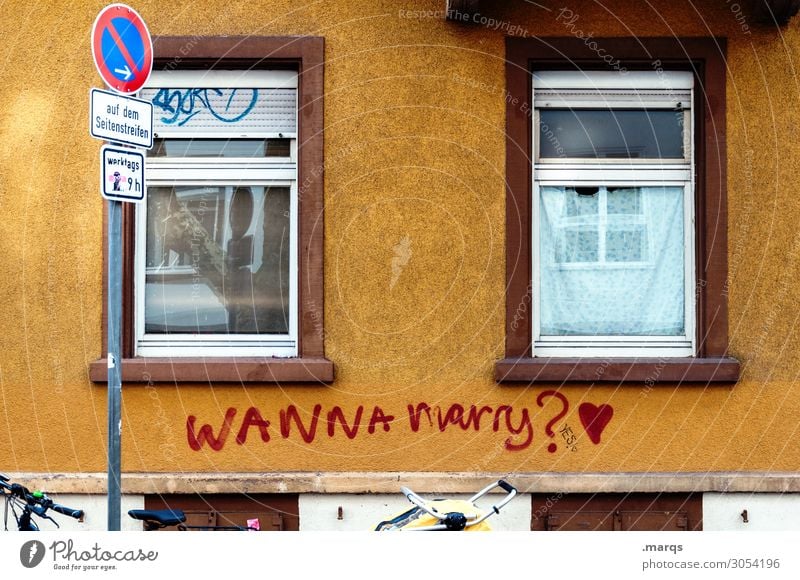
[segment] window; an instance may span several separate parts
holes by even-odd
[[[533,73],[534,135],[533,240],[534,356],[694,356],[694,237],[691,228],[694,204],[691,102],[694,76],[688,71],[610,72],[546,71]]]
[[[140,97],[154,102],[154,132],[158,137],[147,160],[148,190],[146,202],[136,208],[135,291],[136,355],[147,356],[297,356],[297,74],[293,71],[214,71],[162,71],[154,73]]]
[[[161,37],[154,40],[155,63],[153,76],[139,96],[154,103],[154,147],[147,155],[148,194],[146,202],[137,207],[125,203],[123,218],[123,382],[327,382],[333,379],[333,364],[324,357],[322,254],[323,193],[322,106],[323,39],[310,37],[240,37],[205,38]],[[106,382],[105,360],[93,362],[89,374],[95,382]]]
[[[727,278],[725,146],[725,39],[596,39],[602,53],[573,38],[539,39],[507,38],[507,229],[506,358],[496,363],[495,374],[499,382],[569,381],[588,382],[736,382],[740,363],[727,355]]]

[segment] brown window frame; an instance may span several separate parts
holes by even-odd
[[[234,382],[239,383],[332,382],[335,366],[324,356],[323,300],[323,226],[324,222],[323,141],[324,37],[154,37],[154,70],[194,69],[203,70],[218,67],[245,69],[265,69],[288,68],[298,71],[298,115],[299,125],[298,146],[299,222],[298,265],[298,356],[292,358],[252,357],[135,357],[133,274],[134,263],[135,209],[133,204],[124,204],[122,220],[123,292],[122,380],[126,383]],[[104,220],[103,279],[102,353],[107,352],[106,324],[107,320],[107,228]],[[107,360],[103,358],[90,363],[90,379],[97,383],[107,383]]]
[[[505,358],[495,363],[495,380],[501,383],[569,382],[724,383],[735,383],[740,377],[740,362],[728,355],[727,277],[726,86],[726,38],[598,38],[589,44],[578,38],[531,38],[507,37],[506,42],[506,336]],[[695,104],[696,189],[695,200],[697,327],[697,355],[693,357],[669,358],[582,358],[536,357],[532,350],[532,160],[532,70],[658,70],[658,65],[664,70],[687,70],[693,72],[700,95]]]

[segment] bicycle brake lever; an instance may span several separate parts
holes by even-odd
[[[46,512],[48,507],[40,506],[30,506],[31,512],[43,519],[49,520],[55,524],[57,528],[60,528],[60,524],[50,516]]]

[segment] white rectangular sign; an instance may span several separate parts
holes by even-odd
[[[97,89],[90,89],[90,133],[93,137],[116,143],[121,143],[148,149],[153,147],[153,106],[150,102]]]
[[[144,161],[144,154],[134,149],[124,149],[107,145],[101,148],[101,192],[104,197],[112,200],[132,202],[140,202],[144,200],[146,191]]]

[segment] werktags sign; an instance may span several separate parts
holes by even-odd
[[[134,149],[127,149],[104,145],[101,151],[101,194],[107,199],[131,202],[140,202],[144,200],[145,176],[144,154]]]

